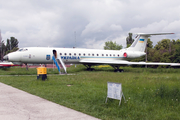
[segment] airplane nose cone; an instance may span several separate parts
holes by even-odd
[[[3,58],[3,60],[9,60],[8,54],[7,56],[6,54]]]

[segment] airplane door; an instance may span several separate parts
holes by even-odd
[[[55,50],[53,50],[53,54],[55,57],[56,59],[57,57],[57,51]]]

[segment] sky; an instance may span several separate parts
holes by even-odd
[[[156,33],[171,32],[176,33],[172,35],[154,36],[151,37],[151,41],[153,41],[153,46],[159,41],[163,39],[172,39],[176,40],[180,38],[180,1],[176,0],[107,0],[0,0],[0,27],[2,39],[5,41],[11,37],[18,39],[20,48],[25,47],[61,47],[70,48],[74,47],[83,48],[102,49],[106,42],[110,40],[125,47],[126,47],[126,38],[129,32],[133,33],[133,37],[135,37],[135,33]]]

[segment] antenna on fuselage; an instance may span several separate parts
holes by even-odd
[[[76,31],[74,32],[75,38],[75,46],[72,48],[76,48]],[[75,66],[76,68],[76,63]]]
[[[1,29],[0,31],[0,46],[1,44],[2,39],[1,34]]]
[[[76,31],[74,32],[75,42],[75,46],[72,48],[76,48]]]

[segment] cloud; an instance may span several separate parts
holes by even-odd
[[[129,32],[137,33],[140,32],[148,33],[165,32],[173,32],[178,33],[167,38],[178,39],[180,34],[178,27],[180,23],[180,17],[179,13],[180,7],[180,1],[170,0],[158,0],[160,1],[150,0],[147,1],[139,0],[134,1],[130,0],[123,1],[115,0],[80,0],[76,1],[70,0],[50,0],[52,1],[44,0],[20,0],[16,1],[10,0],[0,1],[0,22],[2,37],[4,41],[12,36],[19,40],[19,47],[34,46],[40,46],[63,47],[72,47],[76,45],[76,47],[97,48],[103,49],[103,46],[105,42],[110,40],[115,41],[119,44],[122,44],[125,48],[126,44],[125,40]],[[152,38],[155,39],[154,44],[158,41],[165,37],[160,36]]]
[[[140,33],[142,32],[147,33],[155,33],[161,31],[168,25],[168,21],[163,20],[159,22],[154,22],[150,24],[149,24],[146,26],[144,26],[140,28],[141,27],[133,28],[131,29],[130,32],[135,33],[135,32]]]

